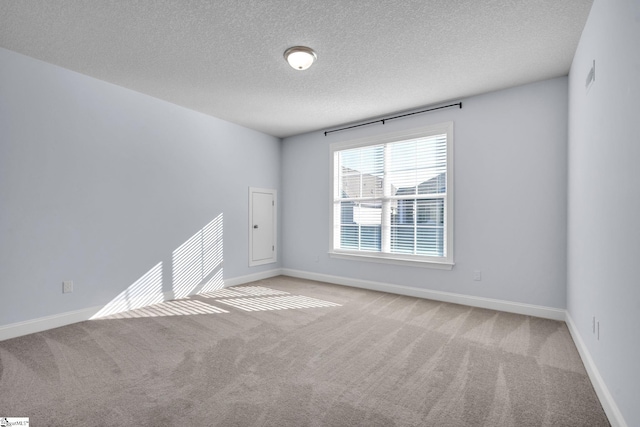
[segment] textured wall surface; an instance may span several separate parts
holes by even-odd
[[[463,109],[449,109],[420,115],[324,136],[321,131],[284,139],[283,144],[283,258],[283,265],[287,268],[318,273],[525,303],[565,309],[567,78],[559,78],[465,99]],[[453,271],[446,271],[330,258],[327,253],[329,249],[331,205],[329,159],[329,144],[335,142],[447,121],[454,121],[455,242]],[[482,282],[473,281],[473,270],[482,270]]]
[[[248,269],[248,186],[279,189],[280,140],[275,138],[8,51],[0,50],[0,272],[0,325],[106,304],[129,288],[129,301],[151,291],[183,294],[199,286],[197,274],[223,272],[225,277],[235,277],[271,269],[274,265]],[[215,232],[196,253],[185,249],[197,233],[210,237]],[[63,280],[74,280],[74,293],[62,294]]]
[[[629,426],[640,426],[640,409],[638,405],[640,390],[638,356],[640,349],[638,326],[640,322],[640,288],[638,284],[637,264],[640,251],[640,224],[637,219],[640,208],[640,122],[640,85],[637,80],[640,75],[640,2],[631,0],[595,1],[572,66],[570,75],[568,249],[568,310],[606,385]],[[584,84],[595,59],[595,81],[588,91]],[[593,315],[599,323],[600,339],[592,331]]]

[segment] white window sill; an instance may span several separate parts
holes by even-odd
[[[378,263],[391,264],[425,268],[447,270],[451,270],[455,263],[451,262],[427,260],[422,260],[403,258],[400,256],[388,254],[374,253],[351,253],[345,252],[329,251],[329,256],[332,258],[346,259]]]

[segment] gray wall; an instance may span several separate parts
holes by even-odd
[[[0,325],[106,304],[159,263],[163,263],[163,291],[172,293],[172,252],[221,213],[224,221],[224,276],[232,278],[277,268],[280,264],[251,268],[247,267],[247,187],[256,186],[280,189],[282,267],[299,270],[567,309],[588,350],[628,425],[640,425],[638,356],[640,348],[636,325],[640,324],[640,290],[633,265],[640,251],[640,167],[640,88],[636,80],[640,72],[640,3],[632,0],[595,0],[568,78],[569,104],[567,109],[567,78],[560,78],[465,99],[463,109],[441,111],[329,135],[316,132],[285,139],[281,147],[278,139],[7,51],[0,50]],[[442,122],[455,121],[455,262],[452,272],[329,258],[329,143]],[[593,59],[597,60],[596,81],[588,92],[583,85]],[[75,292],[62,295],[61,281],[74,280]],[[591,331],[592,315],[600,321],[600,341]],[[483,282],[472,281],[475,269],[483,270]]]
[[[640,245],[640,86],[640,2],[632,0],[595,0],[573,62],[570,75],[568,244],[568,311],[606,384],[629,426],[640,426],[640,366],[638,361],[640,353],[640,290],[637,267]],[[593,60],[596,60],[596,80],[587,92],[585,82]],[[600,341],[592,331],[592,315],[600,321]]]
[[[287,138],[283,142],[283,254],[283,267],[303,271],[525,303],[565,309],[566,251],[566,196],[567,78],[563,77],[462,100],[465,108],[429,113],[332,134],[327,137],[320,131]],[[455,168],[455,265],[452,271],[437,270],[339,259],[328,257],[330,229],[329,143],[442,122],[454,120]],[[482,282],[472,281],[475,269],[482,270]]]
[[[172,252],[217,216],[223,213],[224,231],[223,276],[231,278],[280,267],[276,264],[248,268],[248,186],[279,189],[280,140],[257,132],[5,50],[0,50],[0,300],[0,325],[106,304],[161,261],[164,273],[163,290],[172,293]],[[62,294],[62,280],[74,280],[75,292]]]

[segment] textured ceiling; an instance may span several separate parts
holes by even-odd
[[[327,128],[490,91],[567,74],[593,0],[264,0],[260,1],[230,0],[103,0],[0,0],[0,46],[4,48],[279,137]],[[297,71],[289,67],[281,54],[291,45],[311,46],[319,58],[308,71]]]

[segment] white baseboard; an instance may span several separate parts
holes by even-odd
[[[64,326],[71,324],[89,320],[103,309],[103,306],[93,307],[34,319],[16,323],[0,326],[0,341]],[[224,280],[225,287],[243,284],[255,281],[277,276],[281,274],[281,269],[274,269],[268,271]],[[165,301],[173,299],[171,292],[165,292],[163,295]],[[113,314],[123,310],[115,310],[107,314]],[[137,309],[145,305],[135,304]]]
[[[565,321],[587,371],[589,377],[612,427],[627,427],[627,423],[615,402],[588,350],[569,312],[566,312],[566,317]]]
[[[97,313],[103,307],[94,307],[53,315],[34,319],[2,326],[0,326],[0,341],[52,329],[87,320]]]
[[[410,287],[385,283],[322,274],[290,269],[281,269],[277,268],[258,273],[226,279],[224,281],[224,287],[239,285],[273,277],[283,274],[289,276],[330,283],[428,299],[502,311],[539,317],[557,320],[565,320],[565,310],[540,306],[459,294]],[[100,311],[103,307],[94,307],[12,324],[0,327],[0,340],[12,338],[87,320]]]
[[[336,284],[380,291],[466,305],[540,317],[558,320],[565,320],[565,311],[558,309],[525,304],[445,292],[421,289],[399,285],[355,279],[289,269],[278,268],[258,273],[226,279],[224,279],[224,287],[234,286],[282,275]],[[105,307],[98,306],[59,314],[6,325],[0,327],[0,341],[67,325],[91,319],[95,315]],[[170,293],[165,293],[164,300],[172,299]]]
[[[285,268],[281,270],[283,275],[312,280],[379,291],[440,301],[519,314],[563,321],[565,320],[565,310],[561,309],[480,297],[410,287],[379,282],[314,273]]]
[[[282,269],[278,268],[258,273],[226,279],[225,277],[224,281],[224,287],[236,286],[239,285],[252,282],[269,278],[277,276],[282,274]]]

